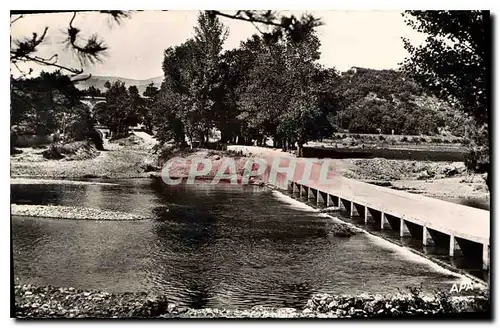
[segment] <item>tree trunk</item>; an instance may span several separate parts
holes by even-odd
[[[188,136],[190,143],[190,148],[192,151],[193,147],[193,140],[192,135],[190,135]]]
[[[298,141],[297,144],[297,157],[303,157],[303,144],[305,143]]]

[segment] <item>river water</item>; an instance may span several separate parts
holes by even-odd
[[[135,179],[115,182],[120,185],[11,185],[12,203],[67,205],[116,210],[145,215],[154,219],[139,221],[86,221],[16,217],[12,217],[14,274],[23,283],[104,290],[111,292],[146,292],[163,293],[176,302],[191,307],[247,308],[255,305],[297,307],[303,307],[312,294],[320,292],[342,294],[369,292],[382,294],[393,293],[411,286],[420,286],[426,291],[449,290],[458,277],[386,242],[363,234],[347,238],[335,237],[328,232],[332,224],[332,218],[323,216],[287,196],[256,186],[213,185],[205,184],[168,186],[155,179]]]

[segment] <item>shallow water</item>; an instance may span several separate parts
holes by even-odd
[[[333,219],[321,215],[307,207],[287,200],[264,188],[250,186],[212,185],[207,184],[168,186],[158,180],[138,179],[118,182],[120,186],[104,185],[12,185],[12,203],[25,204],[49,204],[82,206],[124,211],[149,216],[155,219],[133,222],[85,221],[16,217],[12,218],[14,272],[21,282],[120,292],[147,291],[166,294],[170,299],[191,307],[213,307],[244,308],[256,305],[302,307],[312,294],[319,292],[334,293],[392,293],[410,286],[421,286],[426,291],[441,289],[449,291],[456,278],[424,262],[411,259],[404,253],[362,234],[349,238],[339,238],[327,233]]]

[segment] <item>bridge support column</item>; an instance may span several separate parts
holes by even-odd
[[[389,223],[387,219],[386,214],[383,212],[381,212],[381,216],[380,227],[381,230],[384,230],[386,225],[389,225]]]
[[[488,270],[490,265],[489,264],[490,260],[489,253],[489,246],[485,244],[483,244],[482,247],[483,248],[482,255],[483,270]]]
[[[298,193],[300,193],[300,187],[298,187],[298,184],[294,182],[292,182],[292,192],[293,194]]]
[[[390,223],[386,216],[384,212],[371,208],[368,208],[368,212],[370,212],[370,215],[375,225],[375,227],[382,229],[380,230],[386,229],[390,229],[391,227]]]
[[[456,249],[457,251],[457,245],[458,247],[455,237],[456,236],[450,235],[449,250],[449,255],[450,257],[454,257],[455,253]]]
[[[314,189],[309,187],[308,190],[308,197],[306,198],[311,199],[316,199],[316,195],[317,191]]]
[[[307,191],[305,186],[301,185],[299,185],[300,191],[299,193],[300,197],[304,196],[304,194],[307,195]]]
[[[364,211],[364,224],[366,225],[368,222],[368,207],[365,206]]]
[[[404,219],[402,217],[400,220],[400,237],[405,237],[403,236],[411,235],[409,230],[406,224]]]
[[[425,226],[423,226],[423,235],[422,240],[423,246],[432,245],[434,244],[434,240],[433,240],[431,235],[429,232],[427,227]]]

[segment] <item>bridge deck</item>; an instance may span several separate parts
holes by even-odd
[[[279,183],[284,188],[289,181],[344,199],[405,220],[443,233],[485,245],[490,245],[490,212],[488,211],[407,192],[386,188],[346,178],[332,172],[328,174],[327,183],[319,183],[315,177],[319,177],[320,165],[314,164],[311,173],[311,179],[305,183],[300,183],[306,160],[298,158],[294,176],[287,181],[282,176]],[[290,154],[258,147],[232,146],[227,149],[249,153],[265,158],[269,165],[275,157],[281,158],[280,166],[286,166],[292,157]]]
[[[331,177],[329,184],[310,183],[306,186],[321,191],[385,213],[440,232],[486,245],[490,245],[490,212],[488,211],[419,195],[369,184],[349,179],[339,176]]]

